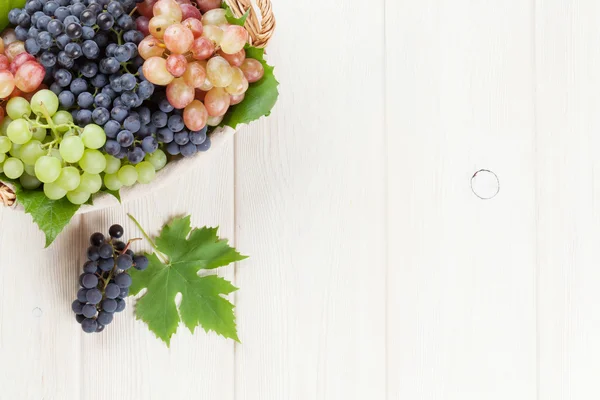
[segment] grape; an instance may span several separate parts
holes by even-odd
[[[33,112],[38,115],[44,116],[45,111],[51,117],[57,112],[59,105],[58,97],[51,91],[46,89],[43,89],[34,94],[31,100],[31,107]]]
[[[178,54],[172,54],[168,56],[166,63],[166,67],[169,73],[175,77],[181,77],[185,73],[188,68],[188,64],[185,56]]]
[[[191,49],[193,57],[197,60],[205,60],[211,58],[215,51],[215,46],[214,42],[209,39],[205,37],[201,37],[194,40],[193,44]]]
[[[123,186],[116,173],[112,173],[114,174],[105,174],[104,179],[104,184],[108,190],[115,191],[119,190]]]
[[[20,152],[20,157],[23,162],[28,165],[34,165],[39,158],[45,154],[45,153],[40,142],[36,140],[32,140],[21,147]]]
[[[183,77],[187,85],[194,88],[200,88],[206,80],[207,76],[205,70],[200,63],[196,62],[192,62],[188,64],[184,74],[183,73]]]
[[[157,85],[165,86],[169,84],[175,77],[167,70],[166,61],[165,59],[158,57],[149,57],[144,64],[143,69],[143,73],[146,78],[149,81]]]
[[[84,142],[80,137],[76,136],[70,136],[63,139],[61,143],[59,148],[60,154],[64,161],[71,163],[76,163],[80,161],[83,156],[85,149]]]
[[[35,61],[28,61],[20,67],[15,75],[14,80],[16,86],[25,93],[29,93],[33,91],[38,88],[44,79],[46,71],[43,66],[42,66]]]
[[[136,19],[136,26],[137,30],[143,34],[144,36],[148,36],[150,35],[149,26],[149,19],[145,16],[142,15]],[[138,7],[138,12],[139,10],[139,5]]]
[[[213,9],[218,8],[221,6],[221,0],[197,0],[196,3],[201,12],[205,13]]]
[[[182,20],[182,13],[181,9],[177,3],[173,0],[160,0],[154,4],[153,9],[153,15],[156,17],[164,17],[168,21],[172,23],[179,22]]]
[[[95,288],[91,288],[93,289],[88,290],[86,294],[86,298],[89,303],[90,304],[94,305],[99,303],[102,299],[102,293],[99,289]]]
[[[77,300],[75,300],[72,304],[72,311],[77,314],[82,314],[82,310],[85,303],[83,303]]]
[[[105,145],[106,139],[106,135],[103,129],[99,126],[94,124],[90,124],[85,127],[81,136],[81,137],[86,148],[91,149],[98,149]]]
[[[168,144],[166,148],[167,153],[174,156],[180,154],[180,147],[176,142],[172,142]]]
[[[174,24],[169,26],[164,33],[163,41],[167,48],[171,53],[180,54],[184,54],[190,50],[194,41],[194,36],[191,30],[185,26],[181,24]]]
[[[235,96],[233,94],[231,97],[231,106],[239,104],[245,99],[245,93],[243,93],[243,94]]]
[[[15,87],[15,83],[14,76],[7,70],[0,70],[0,98],[5,98],[9,96],[13,91]]]
[[[18,41],[16,41],[12,43],[5,49],[5,54],[11,62],[13,61],[15,57],[22,53],[26,52],[24,45],[24,42]]]
[[[70,127],[64,125],[69,125],[73,123],[73,117],[69,112],[65,111],[58,111],[52,118],[53,123],[58,126],[54,129],[60,133],[65,133],[69,131]]]
[[[121,165],[121,161],[118,159],[108,154],[105,155],[106,163],[106,167],[104,171],[106,173],[110,174],[115,173],[119,170]]]
[[[31,140],[33,134],[27,121],[23,119],[16,119],[10,123],[7,129],[7,135],[13,143],[18,144],[22,144],[26,143]]]
[[[221,123],[224,118],[223,116],[218,116],[216,117],[210,116],[207,121],[207,125],[209,126],[213,126],[213,127],[217,126]]]
[[[180,151],[183,156],[186,157],[191,157],[197,153],[197,146],[190,142],[180,147]]]
[[[63,168],[59,177],[54,183],[61,188],[68,192],[77,189],[80,184],[81,180],[78,168],[73,167],[69,166],[64,168]]]
[[[126,270],[130,268],[133,264],[133,260],[131,256],[127,254],[122,254],[117,257],[116,262],[117,267],[122,270]]]
[[[152,164],[156,171],[160,170],[161,169],[165,166],[167,162],[167,158],[165,153],[162,150],[158,149],[154,153],[146,155],[146,160]]]
[[[125,231],[122,226],[118,224],[115,224],[108,228],[108,233],[110,237],[116,239],[120,239]]]
[[[116,296],[113,298],[109,298],[103,301],[101,306],[104,311],[108,313],[114,313],[117,307],[117,303],[114,299]],[[115,286],[118,288],[117,284]],[[120,294],[120,288],[119,290],[118,294],[119,292]],[[105,291],[108,293],[108,290]]]
[[[210,25],[204,27],[202,35],[202,36],[208,39],[213,42],[215,46],[220,46],[221,41],[223,38],[224,33],[222,29],[216,26]]]
[[[103,234],[99,232],[96,232],[90,236],[90,244],[97,247],[101,245],[105,242],[105,238]],[[93,273],[95,270],[93,271],[89,271]],[[84,269],[85,271],[85,266]]]
[[[142,271],[148,268],[149,262],[148,258],[144,256],[135,256],[133,259],[134,263],[134,267],[138,270]]]
[[[223,37],[221,40],[221,49],[225,53],[230,54],[234,54],[242,50],[248,41],[248,31],[242,26],[234,25],[230,25],[226,27],[223,33]]]
[[[76,190],[91,193],[97,193],[101,189],[102,183],[102,179],[99,174],[91,174],[87,172],[83,172],[80,179],[80,184]]]
[[[106,160],[104,156],[100,151],[92,149],[86,149],[83,156],[79,162],[79,166],[83,169],[82,170],[91,174],[98,174],[102,172],[106,167]]]
[[[3,165],[3,171],[6,176],[11,179],[16,179],[20,177],[24,172],[24,166],[22,161],[16,158],[13,157],[6,159]]]
[[[10,150],[9,149],[9,154],[14,157],[19,158],[20,156],[20,150],[22,146],[23,145],[15,144],[13,142],[13,144]]]
[[[118,144],[122,147],[127,147],[131,146],[134,142],[134,136],[131,131],[126,130],[122,130],[117,136],[117,140]]]
[[[121,288],[128,288],[131,286],[132,280],[130,275],[126,273],[121,273],[115,277],[115,283]],[[132,258],[128,256],[130,260]]]
[[[35,127],[32,131],[32,138],[41,142],[42,141],[46,138],[47,132],[45,128],[39,127]]]
[[[231,66],[236,67],[241,67],[242,64],[246,57],[246,53],[244,49],[243,49],[238,52],[233,54],[228,54],[224,52],[221,50],[218,52],[220,56],[224,58],[228,61]]]
[[[243,94],[247,91],[249,87],[249,83],[246,78],[244,74],[240,68],[234,67],[233,70],[234,72],[232,81],[230,85],[226,87],[226,91],[231,95],[235,96],[239,96]]]
[[[156,171],[154,167],[149,161],[143,161],[138,164],[135,167],[137,171],[138,177],[138,182],[144,184],[150,183],[155,179]]]
[[[83,306],[82,311],[83,315],[87,318],[91,318],[95,316],[96,314],[96,308],[94,305],[90,304],[87,304]],[[87,289],[87,286],[83,286],[86,287]],[[87,293],[86,296],[87,298]]]
[[[2,154],[6,153],[11,149],[12,145],[12,143],[8,137],[4,136],[0,136],[0,154]]]
[[[200,38],[203,32],[203,25],[199,19],[197,18],[191,17],[193,18],[188,18],[183,20],[182,25],[188,28],[192,33],[194,37],[194,39]]]
[[[209,115],[212,116],[224,116],[229,108],[231,99],[229,94],[224,89],[219,87],[215,87],[208,92],[206,96],[204,104]]]
[[[162,44],[160,40],[152,36],[147,36],[138,46],[138,51],[140,56],[146,60],[152,57],[162,57],[165,51],[165,48],[161,46]]]
[[[215,56],[208,61],[206,70],[207,72],[207,76],[210,81],[215,87],[222,88],[226,87],[231,84],[233,78],[234,70],[225,59],[219,56]]]
[[[249,83],[254,83],[260,81],[264,75],[264,68],[262,64],[258,61],[254,59],[246,58],[240,68],[244,74]]]
[[[166,93],[170,104],[177,109],[182,109],[189,105],[194,99],[195,95],[194,88],[190,86],[185,82],[184,78],[176,78],[167,86]]]
[[[64,197],[67,193],[67,191],[57,185],[58,184],[52,183],[45,183],[44,186],[43,191],[44,189],[44,194],[51,200],[58,200]]]
[[[8,70],[10,65],[10,61],[8,59],[4,54],[0,54],[0,71],[7,70]],[[1,42],[1,38],[0,40]]]
[[[209,11],[205,13],[202,17],[201,21],[203,25],[213,25],[217,26],[229,24],[226,18],[226,10],[221,8],[217,8]]]
[[[120,293],[120,288],[114,283],[109,283],[106,287],[105,291],[107,299],[114,299],[118,297]]]
[[[87,318],[81,322],[82,330],[87,333],[91,333],[96,332],[97,328],[98,330],[98,325],[96,321],[96,320],[91,319]]]
[[[149,28],[150,34],[154,37],[158,39],[163,39],[165,30],[174,22],[163,16],[156,16],[149,21]]]
[[[205,106],[200,100],[195,100],[184,109],[183,116],[185,124],[187,128],[193,131],[198,131],[202,129],[206,126],[209,115]]]
[[[123,186],[132,186],[136,182],[138,178],[138,174],[136,168],[131,165],[126,165],[121,167],[117,174],[118,178]]]
[[[34,176],[24,173],[20,178],[20,182],[24,189],[29,190],[34,190],[38,188],[41,184],[41,182]]]
[[[89,199],[91,195],[90,193],[77,190],[75,190],[67,193],[67,198],[72,204],[79,205],[86,203]]]
[[[207,132],[208,128],[204,127],[203,129],[196,131],[192,131],[189,136],[190,138],[190,142],[191,142],[196,145],[200,145],[201,144],[206,140],[207,136]]]

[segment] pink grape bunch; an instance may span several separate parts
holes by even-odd
[[[241,103],[244,99],[250,84],[261,80],[264,75],[264,68],[259,61],[246,57],[245,47],[249,38],[248,32],[244,27],[228,23],[225,9],[220,8],[220,2],[210,0],[200,1],[197,8],[188,0],[145,0],[137,6],[141,15],[136,21],[138,29],[147,36],[139,43],[138,52],[145,61],[142,70],[146,79],[156,85],[166,86],[166,95],[169,102],[175,109],[182,110],[185,126],[191,131],[199,131],[208,126],[218,126],[231,106]]]
[[[43,66],[37,62],[36,58],[26,52],[24,42],[18,40],[13,29],[6,29],[0,36],[0,123],[4,119],[6,112],[4,102],[10,98],[20,96],[30,98],[27,94],[31,95],[41,86],[45,76],[45,70]]]

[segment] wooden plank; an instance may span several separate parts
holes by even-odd
[[[234,400],[234,346],[232,341],[226,340],[213,333],[207,335],[201,328],[193,335],[181,325],[169,349],[151,333],[143,322],[135,320],[133,313],[133,303],[129,301],[127,310],[116,318],[114,323],[100,335],[83,335],[81,342],[81,372],[82,389],[90,399],[125,398],[133,400],[196,399],[213,399]],[[99,229],[107,230],[112,223],[121,223],[125,228],[126,234],[140,237],[139,232],[127,217],[127,213],[134,215],[150,235],[156,235],[161,227],[172,217],[191,214],[193,226],[220,226],[220,236],[233,238],[233,145],[231,141],[218,150],[220,154],[209,168],[189,172],[186,176],[147,199],[84,215],[81,226],[81,236],[87,239],[90,234]],[[228,267],[220,275],[234,281],[234,267]],[[135,244],[134,249],[151,249],[148,245]],[[74,273],[71,280],[77,280]]]
[[[600,3],[591,0],[572,2],[551,0],[536,1],[537,77],[538,152],[539,256],[539,371],[540,399],[546,400],[592,398],[600,397],[600,389],[596,383],[600,362],[600,349],[597,339],[600,334],[600,314],[597,309],[600,302],[600,270],[598,266],[600,255],[600,214],[597,201],[600,196],[598,149],[600,145],[600,96],[600,76],[598,70],[600,63],[600,28],[597,22],[600,15]]]
[[[0,364],[3,372],[0,381],[2,392],[0,398],[19,399],[59,398],[68,400],[79,398],[79,381],[73,378],[79,375],[80,331],[70,307],[78,276],[76,265],[81,257],[78,229],[80,224],[79,217],[74,218],[73,222],[49,249],[43,250],[45,238],[27,214],[0,206],[0,307]]]
[[[385,183],[383,107],[383,0],[369,2],[368,19],[360,10],[366,3],[355,0],[322,0],[316,7],[292,0],[278,0],[273,2],[280,29],[269,48],[269,57],[282,84],[280,100],[272,117],[239,131],[235,145],[236,177],[236,242],[239,248],[252,257],[238,265],[236,280],[240,288],[237,297],[241,344],[236,346],[236,400],[383,399],[385,395]]]
[[[536,397],[535,174],[533,87],[533,2],[520,0],[490,2],[427,0],[422,1],[388,0],[386,6],[387,103],[389,219],[388,338],[388,399],[478,399],[532,399]],[[481,200],[471,192],[470,179],[480,169],[490,169],[500,178],[501,192],[492,200]]]

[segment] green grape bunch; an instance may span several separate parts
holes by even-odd
[[[107,139],[104,129],[98,125],[90,124],[82,128],[74,123],[72,115],[66,111],[59,111],[59,99],[51,90],[41,90],[32,97],[30,102],[20,97],[11,98],[6,105],[7,116],[0,125],[0,172],[10,179],[19,180],[24,189],[31,190],[42,188],[45,195],[52,200],[58,200],[65,197],[72,203],[78,205],[87,203],[92,195],[102,190],[103,186],[110,190],[117,190],[124,186],[130,186],[137,182],[148,183],[153,179],[156,171],[164,166],[162,162],[154,163],[150,160],[142,162],[135,166],[122,164],[120,160],[101,151]]]

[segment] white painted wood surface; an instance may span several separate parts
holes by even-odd
[[[272,116],[240,131],[208,168],[190,172],[158,194],[128,204],[76,217],[52,247],[42,251],[43,239],[27,215],[0,209],[0,400],[166,399],[271,400],[481,400],[584,400],[600,397],[597,377],[600,373],[600,215],[598,211],[600,154],[600,5],[594,0],[508,0],[501,2],[457,0],[323,0],[317,3],[273,0],[280,28],[268,52],[282,84],[280,101]],[[216,225],[250,259],[221,272],[242,289],[234,295],[242,345],[199,332],[195,336],[181,328],[168,350],[132,315],[132,307],[101,335],[83,335],[70,310],[89,233],[118,221],[134,233],[125,213],[132,213],[154,234],[169,217],[191,212],[195,225]],[[481,200],[471,192],[471,177],[482,168],[493,171],[500,180],[500,193],[491,200]]]

